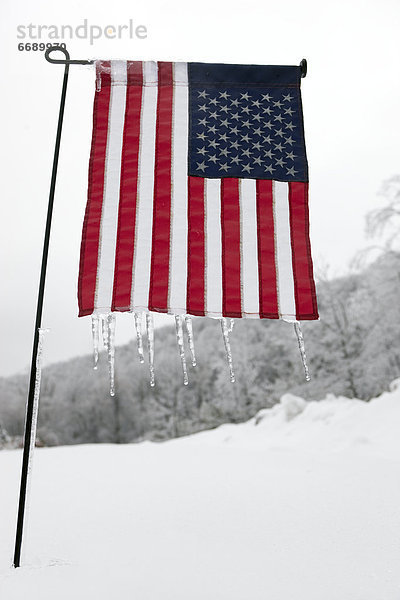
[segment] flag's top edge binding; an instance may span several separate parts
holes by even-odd
[[[186,64],[213,67],[222,67],[226,66],[231,67],[251,67],[258,68],[263,67],[270,68],[293,69],[299,70],[301,67],[298,65],[269,65],[253,63],[214,63],[190,61],[176,60],[169,60],[171,61],[163,60],[159,61],[153,60],[136,60],[124,58],[113,59],[95,58],[88,64],[91,66],[97,63],[109,64],[113,61],[116,62],[120,61],[131,62],[151,63],[155,64],[160,63]]]
[[[211,85],[220,84],[236,86],[247,85],[245,86],[274,87],[299,87],[301,78],[302,70],[300,66],[278,65],[267,65],[228,63],[205,63],[195,62],[175,61],[171,64],[178,65],[187,65],[189,73],[189,82],[193,85]],[[99,74],[109,75],[111,72],[111,64],[117,62],[125,62],[126,64],[134,62],[142,62],[144,69],[150,69],[153,73],[157,73],[157,66],[167,61],[122,61],[97,59],[95,62],[96,69]],[[148,80],[145,84],[151,83]]]

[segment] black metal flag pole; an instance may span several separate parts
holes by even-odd
[[[30,379],[26,408],[23,454],[17,523],[13,567],[20,567],[21,552],[26,504],[30,462],[31,458],[32,442],[36,436],[34,422],[35,386],[37,378],[37,361],[39,345],[47,265],[56,181],[65,103],[70,64],[91,64],[93,61],[71,61],[68,51],[61,47],[54,46],[46,50],[45,57],[49,62],[65,65],[61,96],[51,178],[46,224],[44,238],[41,268],[34,333]],[[62,52],[65,56],[65,60],[52,59],[49,55],[53,51]]]
[[[31,458],[31,451],[34,446],[34,440],[36,436],[36,427],[34,423],[35,393],[35,387],[37,380],[37,360],[40,340],[40,336],[48,255],[53,209],[59,155],[69,70],[70,64],[91,65],[95,61],[89,60],[71,60],[68,51],[63,47],[54,45],[46,50],[45,55],[46,60],[52,64],[64,64],[64,72],[54,153],[50,188],[43,248],[41,270],[38,295],[31,367],[29,388],[26,407],[23,455],[20,488],[17,523],[13,566],[16,568],[20,566],[21,553],[29,473],[29,469]],[[307,72],[307,62],[304,58],[300,63],[301,77],[305,77]],[[56,59],[49,57],[52,51],[62,52],[66,59]]]

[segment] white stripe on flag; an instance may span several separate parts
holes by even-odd
[[[108,132],[105,165],[104,189],[100,233],[99,256],[98,262],[97,279],[95,299],[95,309],[99,312],[111,311],[117,232],[122,150],[126,99],[127,65],[126,61],[111,60],[111,83],[108,125]]]
[[[205,286],[205,315],[212,317],[221,317],[222,313],[222,244],[221,221],[221,181],[218,179],[206,179],[205,182]]]
[[[257,236],[257,218],[256,195],[256,180],[250,179],[240,179],[239,184],[240,216],[241,220],[241,278],[242,300],[242,317],[259,318],[259,284]]]
[[[138,166],[138,188],[134,255],[131,300],[131,308],[135,307],[136,310],[146,310],[148,305],[152,243],[154,174],[157,104],[158,87],[157,83],[158,75],[157,62],[147,61],[143,63],[143,87],[140,132],[140,142]]]
[[[169,288],[168,311],[177,314],[186,313],[187,275],[187,251],[188,187],[187,164],[188,140],[188,82],[187,63],[180,63],[173,63],[173,79],[174,77],[172,128],[172,161],[171,218],[170,266],[169,277]]]
[[[292,254],[290,230],[289,207],[288,193],[289,193],[288,183],[275,181],[274,180],[273,185],[274,211],[275,233],[275,247],[277,278],[279,314],[282,319],[292,322],[296,320],[296,313],[294,291],[294,284],[292,260]]]

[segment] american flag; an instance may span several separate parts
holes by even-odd
[[[300,67],[112,60],[97,62],[88,198],[83,230],[78,291],[80,316],[117,311],[147,311],[217,317],[280,318],[290,321],[318,318],[309,236],[308,197],[308,169],[305,149],[300,87]]]

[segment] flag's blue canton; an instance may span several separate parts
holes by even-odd
[[[308,173],[305,149],[300,95],[299,72],[298,67],[265,67],[238,65],[207,65],[193,62],[189,69],[190,102],[189,155],[189,175],[211,178],[231,177],[259,179],[272,179],[280,181],[308,181]]]

